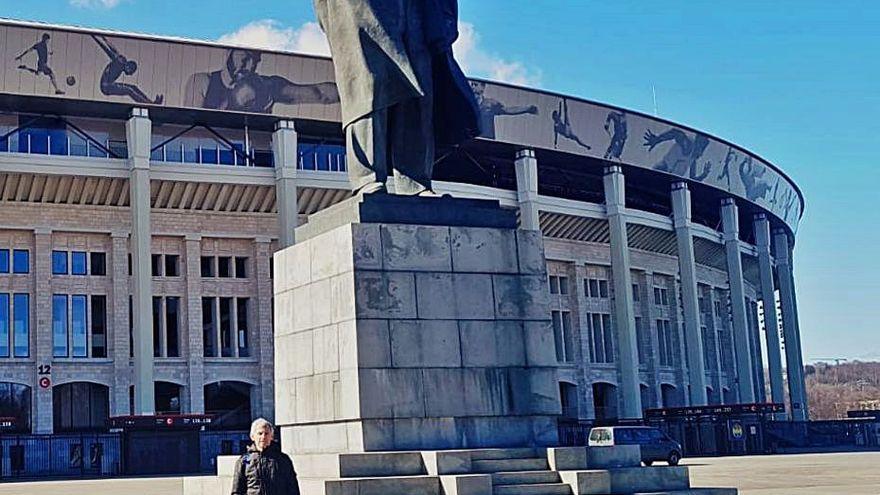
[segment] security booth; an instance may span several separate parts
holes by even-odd
[[[200,432],[213,423],[213,416],[196,414],[119,416],[110,418],[111,431],[121,432],[124,446],[124,470],[126,475],[155,475],[162,474],[195,473],[200,471],[201,461]]]
[[[772,421],[773,415],[784,411],[784,405],[777,403],[765,403],[761,404],[735,404],[711,406],[662,408],[645,410],[645,420],[647,424],[660,428],[681,444],[686,456],[709,456],[757,454],[765,452],[764,431],[767,421]]]

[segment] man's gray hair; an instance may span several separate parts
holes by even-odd
[[[258,418],[252,422],[250,429],[250,436],[255,435],[259,430],[267,429],[274,434],[274,427],[272,423],[267,420],[263,418]]]

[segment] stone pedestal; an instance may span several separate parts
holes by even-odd
[[[556,416],[560,411],[553,332],[549,317],[546,269],[540,232],[516,230],[514,211],[502,209],[493,201],[406,197],[378,194],[355,197],[310,217],[309,224],[296,230],[297,244],[275,253],[275,350],[276,418],[286,452],[300,454],[550,445],[557,442]]]

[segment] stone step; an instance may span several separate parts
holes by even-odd
[[[359,495],[441,495],[440,478],[431,476],[402,476],[400,477],[372,477],[326,480],[324,484],[325,494],[344,494],[355,493]]]
[[[542,483],[540,484],[501,485],[497,485],[493,487],[493,495],[572,495],[571,487],[567,484],[563,483]]]
[[[737,495],[738,491],[734,488],[692,488],[684,490],[654,492],[640,492],[632,495]]]
[[[536,452],[536,450],[532,448],[499,448],[497,449],[475,449],[470,451],[472,460],[476,461],[481,460],[518,459],[527,458],[535,458],[540,457],[540,452]]]
[[[489,473],[519,471],[537,471],[548,470],[548,464],[546,459],[542,458],[521,458],[517,459],[508,459],[480,460],[472,462],[472,473]]]
[[[508,485],[529,484],[552,483],[560,483],[560,477],[558,473],[553,471],[519,471],[517,472],[499,472],[491,474],[493,485]]]

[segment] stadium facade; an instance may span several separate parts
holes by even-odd
[[[338,103],[330,59],[223,46],[211,43],[2,20],[0,24],[0,270],[0,415],[12,429],[40,434],[104,428],[108,416],[162,413],[212,413],[227,427],[240,427],[253,417],[274,415],[273,361],[273,252],[294,242],[294,228],[314,213],[350,197]],[[484,135],[462,147],[440,152],[435,169],[437,191],[459,197],[491,199],[518,210],[520,227],[543,232],[554,332],[563,417],[575,419],[638,418],[646,408],[787,401],[791,419],[807,417],[791,252],[804,201],[796,185],[778,168],[743,148],[676,123],[599,103],[532,89],[476,80],[471,82],[483,112]],[[314,342],[314,352],[335,352],[336,342]],[[524,352],[513,341],[506,353]]]

